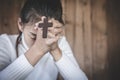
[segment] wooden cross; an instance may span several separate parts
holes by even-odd
[[[53,25],[53,23],[48,22],[48,18],[44,18],[43,23],[39,23],[38,27],[43,28],[43,32],[42,36],[43,38],[47,38],[47,35],[48,27],[52,27]]]

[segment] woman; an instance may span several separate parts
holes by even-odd
[[[19,35],[10,35],[4,34],[0,36],[0,80],[56,80],[58,75],[58,73],[66,80],[87,80],[87,78],[84,73],[79,67],[75,59],[67,41],[66,40],[65,36],[63,34],[63,27],[64,23],[62,19],[62,9],[60,0],[27,0],[22,9],[20,14],[20,18],[18,20],[18,27],[20,31]],[[43,25],[40,29],[40,24],[44,24],[45,19],[49,19],[48,20],[47,22],[53,24],[47,28],[47,37],[43,39],[43,34],[44,30],[43,29]]]

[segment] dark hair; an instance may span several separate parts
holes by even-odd
[[[49,18],[54,18],[60,22],[61,23],[63,23],[62,16],[62,8],[61,1],[59,0],[27,0],[21,11],[20,16],[21,19],[23,23],[33,22],[33,23],[38,20],[39,20],[41,16],[45,16]]]
[[[21,8],[20,16],[22,24],[33,23],[34,23],[40,20],[41,16],[46,16],[49,20],[49,18],[53,18],[57,20],[61,23],[64,24],[62,17],[62,12],[63,14],[62,9],[61,1],[59,0],[27,0],[24,5],[22,9]],[[18,58],[18,44],[19,44],[21,40],[21,36],[22,32],[19,32],[19,35],[16,41],[16,52]]]

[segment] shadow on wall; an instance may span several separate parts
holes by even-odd
[[[107,22],[108,26],[107,24],[108,29],[107,27],[108,31],[108,80],[120,80],[120,0],[107,0],[107,18],[108,24]]]

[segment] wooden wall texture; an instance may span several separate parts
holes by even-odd
[[[65,32],[67,39],[68,40],[76,58],[80,66],[85,72],[90,80],[120,80],[119,78],[120,72],[119,73],[120,63],[120,58],[119,60],[120,54],[120,35],[119,37],[120,29],[120,14],[119,16],[120,12],[119,5],[120,1],[116,0],[61,0],[63,4],[64,15],[63,16],[64,19],[66,24],[65,27]],[[13,34],[17,33],[18,32],[17,27],[17,19],[20,9],[21,6],[24,2],[24,0],[0,0],[0,34],[4,33]]]
[[[106,11],[104,6],[106,3],[106,1],[104,0],[64,0],[64,8],[66,24],[66,35],[70,44],[81,67],[87,74],[88,78],[92,80],[104,80],[102,79],[106,77],[102,77],[105,76],[105,67],[107,62],[106,58],[107,52],[107,37],[106,32],[107,34],[106,14]]]

